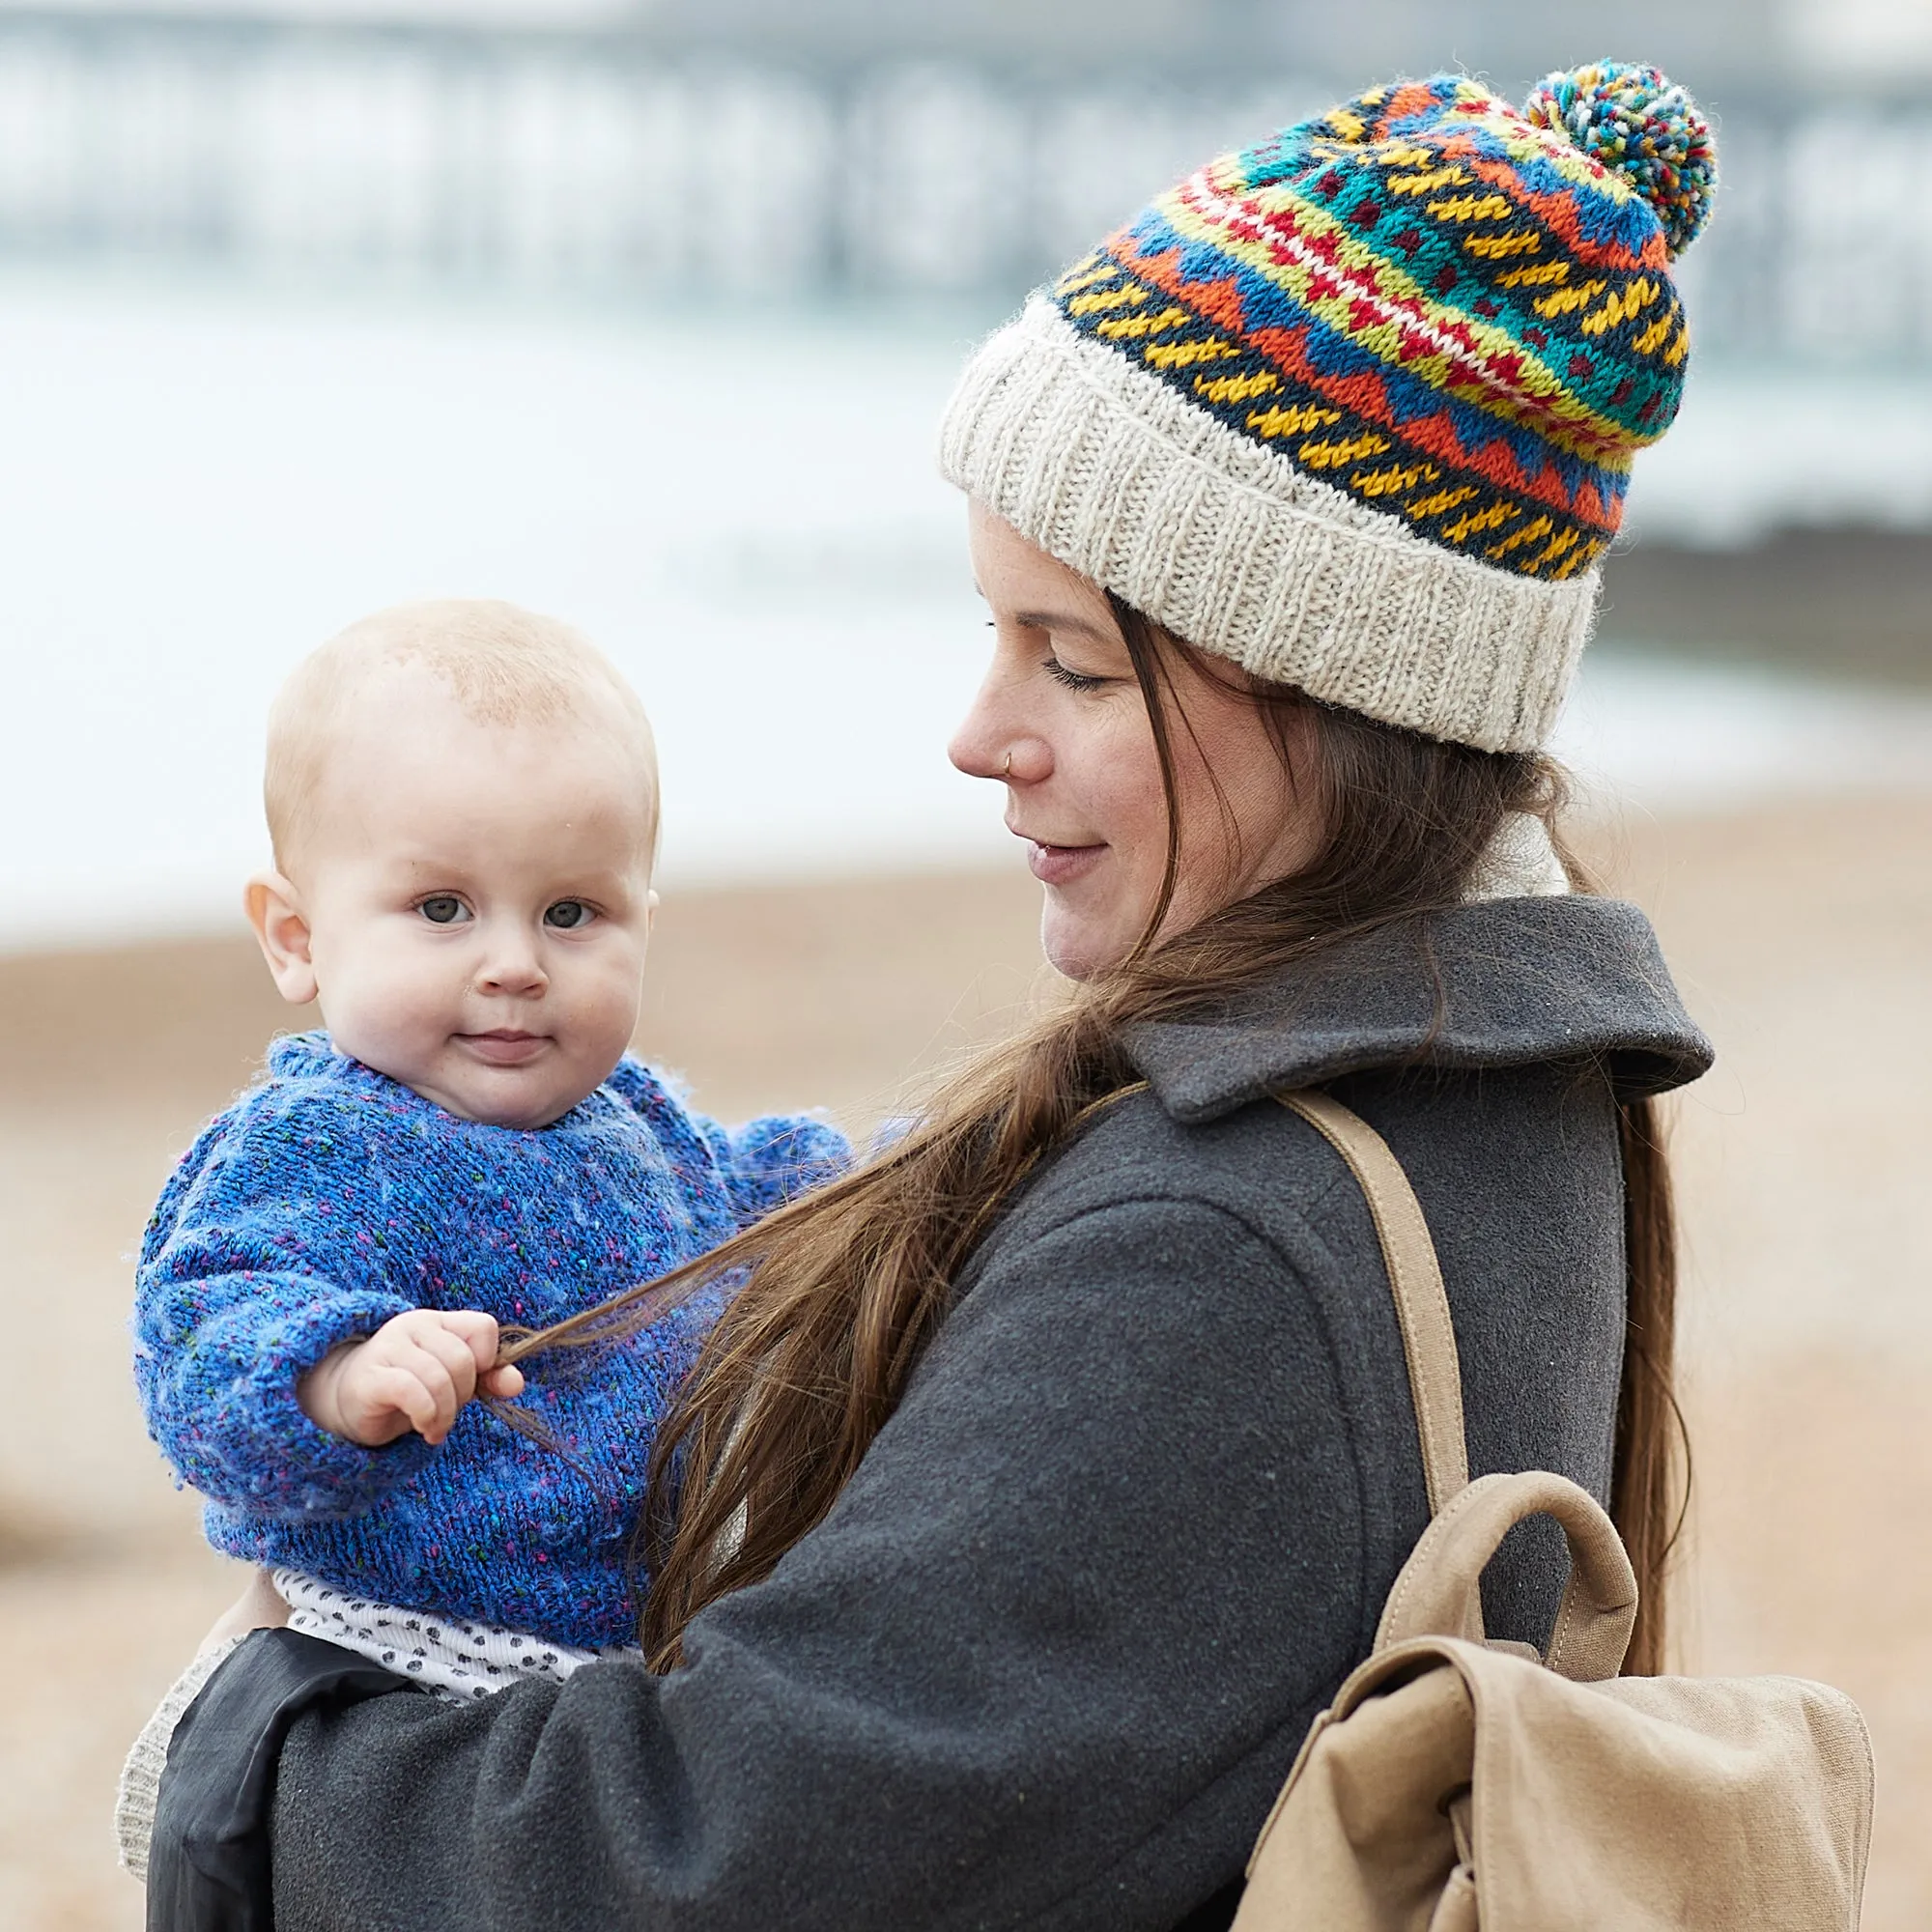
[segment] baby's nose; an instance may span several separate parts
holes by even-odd
[[[487,991],[526,995],[541,991],[547,986],[548,979],[535,949],[527,943],[506,937],[491,947],[482,963],[478,975],[478,987]]]

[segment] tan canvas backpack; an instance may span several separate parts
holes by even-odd
[[[1547,1471],[1468,1479],[1457,1348],[1433,1241],[1400,1164],[1373,1129],[1324,1094],[1282,1096],[1335,1146],[1365,1189],[1380,1238],[1406,1351],[1433,1520],[1390,1592],[1372,1653],[1315,1723],[1256,1846],[1234,1932],[1856,1932],[1874,1792],[1869,1740],[1856,1706],[1834,1690],[1792,1678],[1619,1678],[1637,1601],[1634,1577],[1617,1531],[1600,1505],[1574,1482]],[[1510,1526],[1539,1513],[1554,1517],[1568,1538],[1573,1567],[1547,1656],[1484,1639],[1478,1578]]]

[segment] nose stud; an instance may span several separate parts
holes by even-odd
[[[1009,748],[1005,755],[1002,771],[1002,778],[1010,778],[1013,753]]]

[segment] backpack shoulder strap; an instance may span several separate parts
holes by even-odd
[[[1428,1498],[1433,1516],[1468,1485],[1469,1477],[1459,1358],[1450,1311],[1435,1247],[1419,1204],[1402,1167],[1382,1138],[1361,1118],[1322,1092],[1312,1090],[1275,1095],[1281,1103],[1316,1128],[1346,1161],[1366,1196],[1380,1244],[1401,1331],[1419,1431]]]

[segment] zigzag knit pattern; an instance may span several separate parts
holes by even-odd
[[[308,1034],[276,1042],[264,1079],[206,1129],[168,1183],[144,1237],[136,1282],[135,1376],[152,1433],[183,1481],[206,1495],[209,1541],[231,1556],[299,1571],[360,1596],[592,1647],[632,1638],[637,1615],[627,1557],[655,1428],[719,1305],[716,1294],[693,1301],[631,1343],[531,1362],[525,1406],[557,1447],[539,1446],[471,1403],[438,1449],[413,1435],[373,1451],[322,1433],[296,1404],[297,1378],[330,1350],[411,1308],[482,1309],[506,1323],[545,1326],[698,1256],[793,1195],[843,1170],[850,1149],[834,1127],[809,1117],[766,1118],[733,1133],[688,1110],[660,1077],[631,1060],[558,1122],[528,1132],[463,1122]]]
[[[1591,566],[1618,529],[1634,450],[1660,438],[1677,412],[1688,346],[1683,311],[1667,270],[1672,249],[1659,208],[1629,170],[1577,145],[1606,115],[1632,122],[1632,93],[1543,88],[1535,123],[1464,77],[1447,76],[1378,89],[1246,151],[1211,161],[1160,198],[1061,279],[1052,298],[1074,328],[1160,378],[1191,406],[1434,543],[1527,578],[1563,580]],[[1675,240],[1687,242],[1709,201],[1708,170],[1694,211],[1680,179],[1667,184]]]

